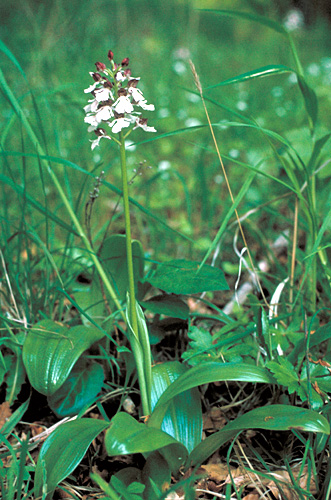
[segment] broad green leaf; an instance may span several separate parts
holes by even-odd
[[[228,290],[229,288],[226,282],[223,272],[219,269],[206,264],[199,270],[200,263],[181,259],[177,259],[158,265],[156,269],[152,271],[143,279],[153,286],[162,290],[168,293],[181,294],[185,295],[189,294],[200,293],[207,291]]]
[[[248,412],[229,423],[220,431],[208,437],[197,446],[190,455],[188,461],[188,465],[196,466],[200,464],[204,461],[221,446],[231,439],[233,439],[239,431],[250,429],[262,429],[278,431],[296,429],[302,431],[330,434],[330,427],[326,418],[311,410],[301,408],[287,405],[269,405]]]
[[[181,319],[186,320],[189,318],[189,308],[186,303],[176,296],[172,295],[158,295],[153,297],[147,301],[140,301],[141,306],[155,314],[159,314]]]
[[[30,383],[37,391],[45,395],[49,396],[58,390],[65,381],[74,365],[83,352],[87,349],[95,342],[101,339],[104,335],[101,331],[93,327],[77,326],[69,329],[61,324],[48,320],[43,320],[29,330],[23,348],[23,360]]]
[[[244,81],[268,76],[278,74],[286,73],[290,72],[294,72],[294,70],[286,66],[282,65],[269,65],[247,72],[226,80],[214,85],[206,87],[204,90],[210,90],[220,86],[223,86]]]
[[[173,398],[169,405],[161,426],[161,429],[183,444],[190,453],[201,440],[202,436],[202,415],[200,394],[197,388],[195,387],[180,394]],[[186,367],[177,361],[161,363],[154,366],[152,372],[153,377],[152,390],[152,412],[163,393],[178,377],[187,371]]]
[[[83,407],[89,405],[96,397],[102,387],[104,379],[104,374],[102,366],[98,363],[88,364],[83,360],[79,359],[71,371],[67,379],[57,391],[48,397],[48,402],[51,409],[55,412],[58,417],[64,417],[78,414]]]
[[[244,363],[235,363],[207,362],[189,369],[186,373],[178,377],[165,391],[160,398],[148,422],[149,426],[158,428],[160,427],[170,401],[176,396],[182,392],[197,386],[218,381],[240,381],[256,383],[275,383],[275,379],[268,373],[267,369]]]
[[[158,450],[171,445],[171,453],[178,463],[178,467],[185,462],[187,455],[187,451],[185,447],[176,441],[173,437],[158,429],[150,427],[145,424],[137,422],[133,417],[126,413],[120,412],[112,418],[110,428],[106,431],[105,444],[107,452],[110,456],[123,455],[138,453],[146,453]]]
[[[54,490],[59,483],[63,480],[79,465],[92,441],[104,430],[109,426],[109,422],[93,419],[84,418],[64,423],[55,429],[46,440],[41,449],[38,459],[35,476],[35,487],[34,492],[36,497],[41,497],[43,486],[43,468],[45,468],[47,485],[47,499],[51,498]]]

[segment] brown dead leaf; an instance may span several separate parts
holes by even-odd
[[[252,492],[254,493],[250,493],[244,497],[243,496],[243,500],[260,500],[260,495],[258,493]]]
[[[208,481],[210,480],[215,482],[215,483],[219,484],[224,482],[228,476],[228,469],[226,465],[219,463],[209,463],[205,465],[204,465],[199,468],[199,473],[205,473],[205,471],[208,475]]]
[[[12,414],[12,413],[10,409],[10,403],[7,401],[6,401],[1,404],[0,405],[0,430],[11,416]]]
[[[214,431],[219,430],[224,427],[224,426],[227,422],[222,411],[217,407],[213,407],[208,413],[204,415],[203,420],[203,430],[206,431]]]

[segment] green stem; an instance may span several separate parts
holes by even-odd
[[[130,213],[128,186],[127,170],[126,165],[125,140],[122,130],[119,134],[120,142],[120,154],[122,178],[122,187],[124,211],[125,220],[126,242],[127,265],[129,286],[129,305],[129,311],[130,325],[134,339],[132,339],[132,348],[135,358],[138,378],[140,390],[143,415],[146,416],[150,414],[149,398],[147,384],[144,367],[145,358],[143,350],[143,347],[140,342],[140,338],[137,313],[135,295],[134,274],[132,248]]]
[[[134,333],[136,333],[138,339],[138,323],[136,309],[134,278],[132,247],[131,229],[128,184],[126,163],[125,144],[122,130],[119,135],[120,137],[120,158],[121,162],[122,184],[123,201],[125,221],[126,243],[127,265],[129,285],[130,305],[130,313],[131,323]]]

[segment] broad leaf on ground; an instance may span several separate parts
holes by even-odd
[[[23,346],[23,360],[28,377],[31,384],[37,391],[45,395],[49,396],[58,390],[65,381],[74,365],[84,351],[88,349],[93,343],[100,340],[104,335],[101,331],[93,327],[76,326],[72,328],[68,328],[60,323],[49,320],[43,320],[29,330]]]

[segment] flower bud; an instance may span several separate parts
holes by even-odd
[[[98,71],[104,71],[106,69],[106,65],[105,64],[100,62],[96,62],[95,65]]]
[[[110,49],[108,52],[108,57],[109,61],[112,61],[114,57],[114,55],[112,51]]]
[[[128,66],[129,64],[129,58],[124,58],[122,61],[121,65],[124,66]]]
[[[102,79],[101,75],[99,73],[95,73],[95,72],[91,74],[93,79],[94,79],[95,82],[100,82]]]

